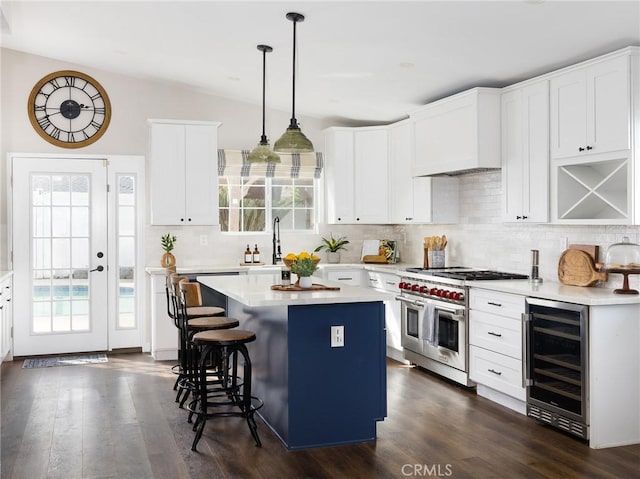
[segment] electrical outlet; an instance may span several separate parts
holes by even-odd
[[[344,326],[331,326],[331,348],[338,347],[344,347],[345,343],[344,332]]]
[[[200,245],[203,246],[207,246],[208,244],[208,236],[203,234],[204,235],[200,235]]]

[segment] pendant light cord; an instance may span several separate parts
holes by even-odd
[[[292,88],[292,116],[290,122],[290,126],[297,127],[297,121],[295,115],[295,101],[296,81],[296,77],[295,73],[296,69],[296,34],[297,18],[293,17],[293,57]]]
[[[265,132],[265,108],[266,86],[266,56],[267,48],[262,48],[263,56],[263,71],[262,94],[262,131],[261,142],[266,144],[267,140]]]

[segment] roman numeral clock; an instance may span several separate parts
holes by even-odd
[[[64,148],[78,148],[87,146],[95,142],[106,132],[111,116],[111,107],[109,99],[105,90],[97,81],[88,75],[75,71],[65,70],[52,73],[42,78],[33,88],[29,96],[28,105],[28,114],[31,124],[39,135],[48,142]]]

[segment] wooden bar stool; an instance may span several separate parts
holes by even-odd
[[[177,391],[179,382],[183,379],[182,369],[184,365],[184,355],[186,350],[185,335],[183,331],[182,316],[184,312],[181,305],[181,294],[179,286],[180,282],[188,282],[187,293],[187,315],[191,318],[210,316],[221,316],[225,314],[225,309],[217,306],[203,306],[200,284],[196,282],[189,282],[189,277],[176,274],[175,272],[168,269],[166,276],[166,288],[168,315],[174,322],[180,333],[180,352],[181,356],[180,363],[172,367],[172,372],[178,376],[175,381],[173,389]],[[176,400],[179,401],[180,391]]]
[[[214,417],[243,417],[246,421],[256,445],[261,447],[261,443],[257,430],[254,414],[264,404],[261,400],[251,395],[252,366],[246,344],[255,341],[257,335],[250,331],[234,329],[212,330],[198,332],[193,337],[193,342],[200,350],[200,359],[198,363],[197,388],[198,393],[190,405],[190,409],[198,416],[193,426],[196,433],[191,449],[195,451],[204,429],[207,420]],[[218,364],[215,373],[216,380],[211,381],[211,372],[207,369],[210,363]],[[238,363],[239,355],[243,361],[242,376],[239,376]]]
[[[193,317],[189,313],[194,311],[188,307],[189,301],[189,294],[194,294],[193,283],[183,280],[177,282],[180,294],[178,301],[180,309],[179,318],[180,318],[181,342],[182,351],[181,358],[181,373],[178,378],[177,385],[178,392],[176,396],[176,402],[180,402],[180,407],[183,407],[191,392],[195,390],[197,365],[198,361],[198,350],[194,346],[192,342],[192,338],[195,333],[206,330],[214,330],[236,328],[239,324],[239,320],[222,316],[215,316]]]

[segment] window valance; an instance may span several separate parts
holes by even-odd
[[[253,176],[276,177],[309,178],[320,178],[324,164],[323,160],[322,153],[318,152],[312,153],[295,153],[279,154],[281,161],[280,163],[250,163],[246,160],[251,150],[240,150],[218,149],[218,172],[219,176],[240,176],[244,177]]]

